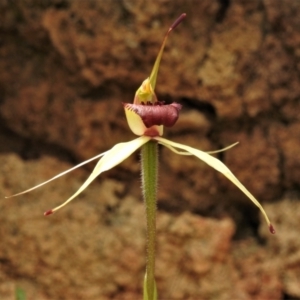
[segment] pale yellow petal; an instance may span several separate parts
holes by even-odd
[[[165,144],[163,145],[175,153],[180,155],[184,155],[189,156],[193,155],[192,153],[184,151],[179,151],[175,149],[175,148],[169,145]],[[210,151],[206,151],[206,153],[211,154],[219,153],[225,151],[226,151],[237,145],[240,142],[237,142],[233,144],[221,149],[217,150]]]
[[[235,143],[228,146],[224,148],[217,150],[210,151],[206,151],[206,153],[210,154],[214,154],[226,151],[232,148],[238,144],[240,142],[235,142]]]
[[[163,144],[165,147],[169,149],[173,152],[180,155],[184,155],[189,156],[193,155],[192,153],[184,151],[179,151],[177,150],[173,147],[169,145],[165,144]]]
[[[245,187],[235,176],[228,168],[226,165],[216,158],[207,153],[202,151],[182,144],[176,143],[160,137],[153,138],[161,144],[169,148],[171,148],[167,146],[169,146],[181,149],[189,152],[203,161],[213,168],[220,172],[225,176],[239,188],[243,193],[249,197],[256,206],[260,209],[266,220],[269,226],[271,232],[273,233],[275,232],[266,213],[261,205],[258,201]]]
[[[61,173],[55,176],[50,179],[35,186],[22,192],[10,196],[6,196],[5,198],[9,198],[14,197],[27,193],[44,185],[66,174],[88,163],[94,160],[99,158],[107,153],[107,152],[108,151],[104,152],[95,156],[95,157],[89,159]]]

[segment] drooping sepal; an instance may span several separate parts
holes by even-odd
[[[236,177],[225,164],[218,159],[212,156],[208,153],[202,151],[188,146],[170,141],[161,137],[155,137],[154,139],[174,152],[181,155],[187,155],[189,153],[195,156],[213,168],[221,173],[226,177],[242,191],[260,210],[264,217],[269,227],[269,231],[273,234],[275,234],[275,230],[268,217],[264,209],[257,199],[249,192],[246,188]],[[176,149],[184,150],[183,152]]]

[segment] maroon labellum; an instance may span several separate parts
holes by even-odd
[[[129,109],[133,111],[140,116],[143,122],[147,128],[149,128],[154,125],[163,125],[167,127],[170,127],[174,125],[178,119],[180,110],[182,106],[178,103],[174,103],[166,105],[161,102],[157,102],[154,104],[149,103],[145,104],[130,104],[128,103],[124,104],[125,108]]]

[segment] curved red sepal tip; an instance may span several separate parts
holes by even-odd
[[[53,210],[52,209],[47,211],[44,213],[44,216],[47,216],[53,214]]]
[[[171,30],[175,29],[182,21],[186,16],[186,13],[184,13],[180,15],[174,22],[171,26],[170,29]]]
[[[270,224],[269,227],[269,231],[273,234],[277,233],[276,232],[272,224]]]

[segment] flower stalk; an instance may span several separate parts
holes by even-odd
[[[158,163],[158,146],[156,141],[150,141],[142,146],[141,151],[141,164],[142,186],[144,200],[146,208],[146,220],[147,242],[147,251],[146,272],[144,286],[144,300],[153,300],[157,298],[155,279],[154,275],[155,271],[155,256],[156,234],[156,225],[157,191]]]

